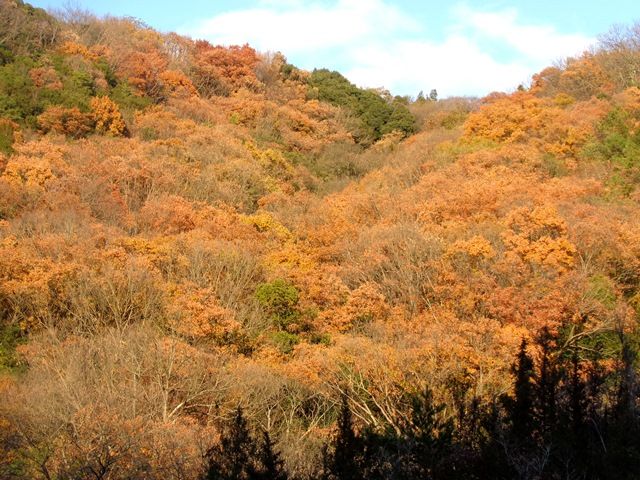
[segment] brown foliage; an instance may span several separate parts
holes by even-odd
[[[91,115],[83,113],[76,107],[70,108],[66,108],[59,106],[50,106],[42,114],[38,116],[38,126],[44,133],[53,132],[75,138],[84,137],[94,129],[94,122]]]
[[[213,46],[205,41],[197,41],[195,57],[195,86],[203,96],[221,95],[225,96],[241,88],[253,90],[258,89],[259,83],[255,73],[255,69],[259,62],[259,58],[255,50],[247,45],[226,47],[220,46]]]

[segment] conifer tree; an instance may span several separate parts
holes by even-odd
[[[259,454],[259,460],[260,466],[254,478],[257,480],[287,480],[288,476],[284,467],[284,461],[280,458],[280,453],[274,450],[274,444],[268,432],[264,430],[263,435],[263,440]]]
[[[537,393],[538,413],[541,429],[541,433],[546,436],[550,435],[556,420],[556,393],[558,381],[556,368],[551,357],[553,337],[548,328],[544,327],[538,336],[537,342],[541,350],[541,356],[539,366],[539,374],[536,385]]]
[[[326,468],[325,477],[334,480],[358,480],[363,478],[361,462],[362,454],[362,443],[356,434],[353,427],[351,411],[346,396],[343,396],[340,414],[338,421],[338,430],[334,440],[333,450],[326,461]]]
[[[223,433],[220,443],[211,448],[207,454],[208,459],[207,480],[248,480],[256,478],[255,458],[257,451],[256,444],[251,436],[241,407],[238,407],[232,420]]]
[[[532,359],[527,352],[527,341],[523,338],[516,361],[512,369],[514,376],[514,397],[509,404],[509,409],[512,425],[512,433],[516,439],[523,440],[530,437],[533,425],[534,390],[533,389],[534,367]]]

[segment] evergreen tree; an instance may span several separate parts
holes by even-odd
[[[353,428],[351,411],[346,396],[343,396],[340,414],[338,421],[338,430],[333,443],[333,450],[325,461],[328,471],[324,473],[326,478],[338,480],[356,480],[364,478],[363,475],[361,462],[363,449],[361,440],[356,434]]]
[[[241,408],[238,407],[232,420],[225,429],[221,438],[220,443],[211,448],[207,453],[208,461],[208,467],[205,479],[210,480],[248,480],[256,478],[255,460],[257,451],[256,444],[251,436]]]
[[[514,382],[514,398],[508,404],[512,428],[512,433],[516,439],[522,440],[530,437],[532,431],[533,425],[534,389],[533,379],[534,379],[533,361],[527,352],[527,341],[523,338],[516,361],[512,369],[515,377]]]
[[[539,422],[542,435],[547,437],[551,434],[556,421],[556,392],[558,381],[556,369],[551,357],[553,337],[548,328],[544,327],[536,339],[541,351],[541,355],[539,367],[539,375],[536,384],[537,409]]]
[[[257,480],[287,480],[288,476],[284,468],[284,462],[280,457],[279,452],[274,451],[274,445],[267,431],[263,431],[263,440],[259,454],[259,462],[260,466],[254,477]]]

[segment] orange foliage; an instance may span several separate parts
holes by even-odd
[[[181,197],[175,196],[166,196],[147,201],[140,211],[139,218],[140,224],[150,229],[168,234],[173,234],[188,231],[195,228],[197,217],[192,205]]]
[[[91,115],[83,113],[76,107],[70,108],[66,108],[58,106],[50,106],[42,114],[38,116],[38,126],[44,132],[54,132],[76,138],[84,137],[93,130],[93,119]]]
[[[90,49],[86,46],[82,44],[71,41],[65,41],[59,48],[59,52],[68,55],[79,55],[90,61],[95,61],[99,58],[101,53],[103,49],[100,48],[100,46],[95,46]]]
[[[45,451],[52,477],[76,478],[101,461],[112,462],[107,477],[136,479],[160,472],[168,478],[196,478],[203,472],[203,450],[218,434],[211,426],[242,403],[251,422],[283,438],[288,463],[302,471],[316,460],[303,457],[308,445],[320,445],[330,433],[337,397],[347,395],[361,426],[402,428],[407,395],[419,382],[454,411],[453,389],[462,389],[485,403],[495,401],[509,386],[509,367],[521,338],[531,338],[541,326],[599,332],[630,329],[640,309],[640,238],[636,165],[626,198],[615,196],[616,170],[588,157],[588,147],[599,140],[602,119],[613,109],[623,110],[624,128],[637,137],[640,89],[629,85],[618,87],[601,56],[588,54],[537,74],[529,91],[491,95],[481,101],[412,105],[424,121],[424,131],[404,140],[391,133],[371,148],[354,147],[349,118],[338,108],[307,97],[306,72],[291,70],[282,54],[258,54],[249,46],[224,47],[154,31],[131,19],[90,20],[56,50],[70,65],[89,69],[107,95],[118,98],[92,62],[108,60],[119,84],[128,83],[153,106],[131,112],[130,134],[117,104],[106,95],[90,99],[91,112],[51,105],[38,119],[39,130],[74,137],[41,136],[0,118],[5,153],[0,158],[0,327],[14,327],[25,343],[12,352],[28,368],[14,381],[0,384],[3,399],[0,435],[14,435],[10,456],[24,455],[27,475],[38,476],[35,467]],[[278,279],[291,304],[278,325],[257,292]],[[28,73],[36,89],[60,89],[63,83],[46,61]],[[98,31],[101,44],[90,47]]]
[[[259,82],[255,73],[255,69],[259,62],[259,58],[255,50],[247,45],[226,47],[220,46],[213,46],[205,41],[197,41],[196,46],[196,55],[195,66],[196,86],[205,96],[226,94],[242,88],[246,88],[254,90],[258,88]]]
[[[146,51],[135,51],[126,57],[125,61],[121,67],[121,71],[131,85],[138,89],[139,93],[150,97],[155,100],[161,99],[163,95],[163,87],[161,74],[166,71],[168,65],[168,61],[162,54],[155,50],[150,50]]]
[[[29,71],[29,75],[35,86],[39,88],[45,88],[51,90],[62,90],[63,85],[57,73],[53,67],[37,67],[39,68],[34,68]]]
[[[191,289],[179,286],[171,293],[172,297],[169,311],[170,319],[170,326],[179,336],[193,340],[203,340],[210,339],[219,343],[226,343],[233,334],[238,332],[240,324],[235,321],[232,311],[221,306],[218,302],[212,289]]]
[[[121,136],[126,135],[127,131],[126,125],[118,107],[110,98],[106,97],[96,97],[92,98],[90,104],[92,113],[95,123],[95,128],[96,132],[113,136]]]
[[[466,135],[473,138],[479,138],[508,143],[521,142],[531,143],[543,151],[562,157],[575,158],[594,131],[594,124],[607,113],[606,102],[594,99],[583,103],[575,104],[571,98],[563,94],[552,99],[546,98],[539,98],[528,92],[518,92],[512,95],[490,100],[477,111],[469,116],[464,126]]]
[[[197,95],[197,91],[188,77],[180,71],[170,70],[166,70],[160,74],[160,79],[164,85],[165,89],[170,96],[181,97],[188,97]]]
[[[553,267],[560,271],[565,271],[574,264],[576,253],[576,247],[566,238],[567,230],[565,221],[561,218],[553,207],[547,206],[540,206],[532,209],[524,208],[517,209],[511,212],[506,221],[509,229],[503,236],[507,248],[522,259],[535,264]]]

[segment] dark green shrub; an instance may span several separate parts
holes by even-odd
[[[256,291],[256,297],[259,303],[270,316],[272,323],[280,329],[285,329],[299,318],[300,313],[297,307],[299,299],[299,294],[297,289],[286,281],[281,279],[277,279],[272,282],[260,284]]]

